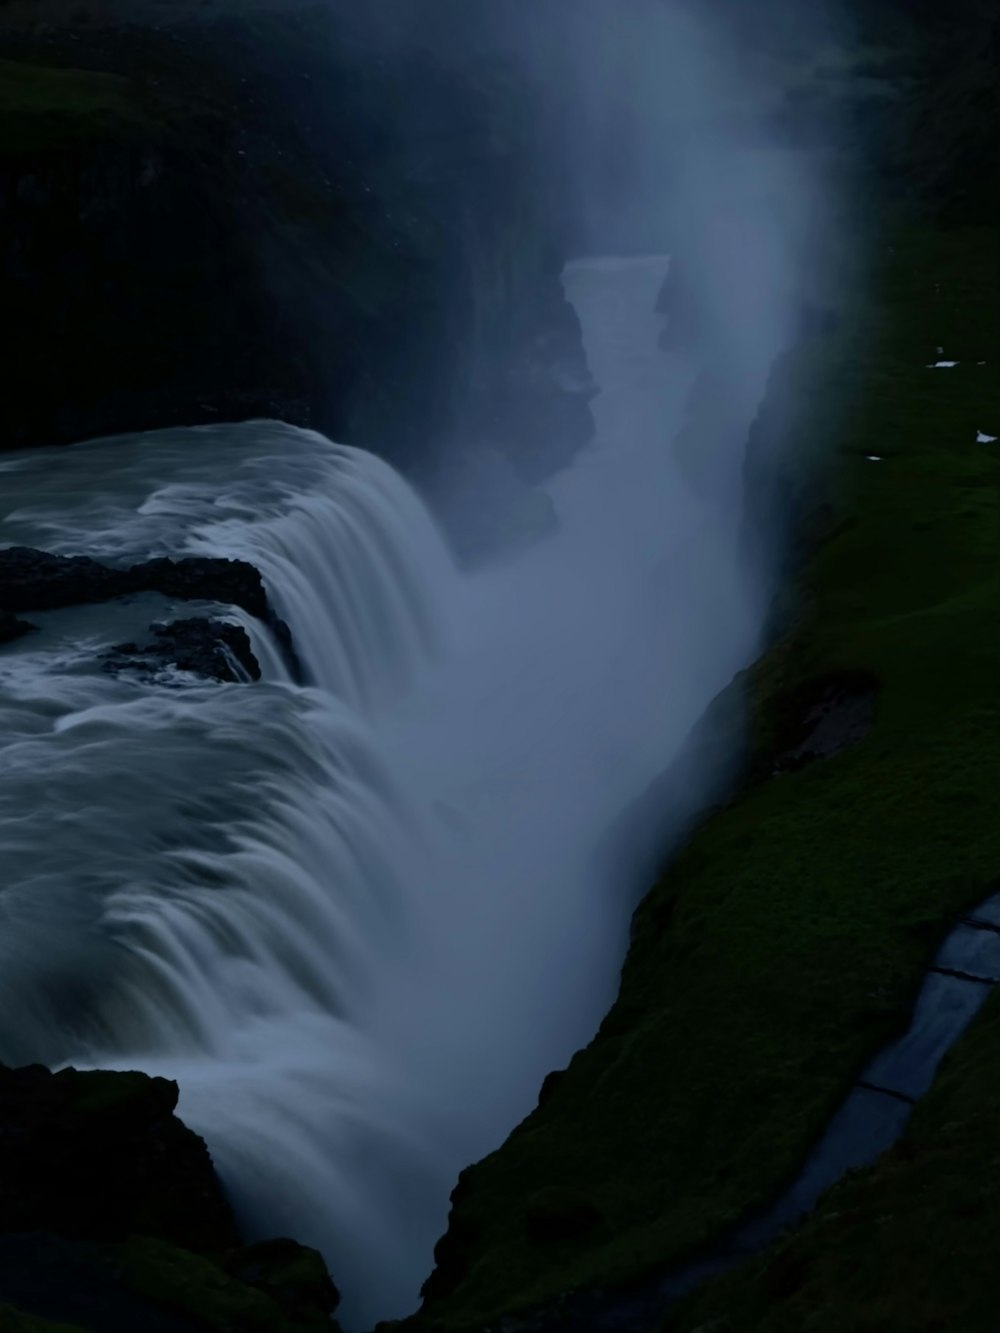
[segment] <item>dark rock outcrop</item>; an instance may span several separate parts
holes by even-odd
[[[266,621],[270,615],[267,599],[259,571],[248,562],[209,557],[159,558],[117,569],[85,556],[63,556],[27,547],[13,546],[0,551],[0,608],[10,612],[51,610],[69,606],[102,602],[133,593],[154,592],[178,599],[216,601],[237,606],[258,618]]]
[[[52,1231],[64,1236],[97,1240],[145,1233],[194,1250],[227,1250],[239,1242],[233,1215],[215,1176],[205,1143],[173,1116],[178,1096],[177,1084],[139,1073],[63,1070],[56,1074],[39,1065],[15,1070],[0,1067],[0,1233]]]
[[[65,557],[26,547],[10,547],[0,552],[0,607],[10,612],[50,610],[73,605],[102,602],[138,590],[137,581],[130,578],[128,571],[113,569],[87,557]]]
[[[54,1074],[40,1065],[14,1069],[0,1066],[0,1303],[0,1325],[16,1330],[42,1328],[32,1320],[49,1320],[98,1333],[251,1333],[337,1333],[331,1316],[340,1298],[319,1255],[287,1239],[244,1245],[203,1141],[176,1118],[177,1084],[140,1073],[64,1070]]]
[[[0,612],[0,645],[14,641],[35,631],[38,627],[7,612]]]
[[[131,642],[115,645],[104,658],[104,669],[114,672],[128,669],[152,672],[170,666],[211,679],[234,682],[260,679],[261,672],[245,629],[218,619],[195,617],[150,627],[156,641],[141,646]]]
[[[154,592],[173,599],[210,601],[237,606],[269,626],[295,679],[304,677],[287,624],[276,615],[269,604],[259,570],[246,561],[210,557],[156,558],[119,569],[84,556],[64,556],[27,547],[13,546],[0,551],[0,645],[28,631],[12,612],[53,610],[77,605],[99,603],[138,593]],[[141,649],[129,644],[122,657],[157,659],[160,665],[177,660],[177,654],[200,664],[185,668],[219,679],[239,679],[226,655],[231,653],[253,679],[259,679],[259,668],[243,630],[220,621],[197,619],[176,622],[165,631],[155,630],[162,642]]]

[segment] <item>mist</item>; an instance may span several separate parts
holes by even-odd
[[[565,248],[564,291],[578,318],[593,386],[594,437],[565,470],[537,488],[549,501],[555,525],[541,541],[500,546],[482,566],[434,588],[442,643],[425,675],[375,722],[378,748],[422,831],[420,855],[398,871],[401,907],[393,953],[377,960],[361,1025],[381,1071],[392,1070],[401,1090],[352,1086],[365,1145],[336,1163],[340,1193],[321,1175],[323,1197],[290,1208],[289,1226],[324,1249],[345,1291],[344,1316],[353,1327],[413,1309],[460,1168],[493,1149],[534,1104],[543,1077],[590,1037],[613,998],[631,910],[646,885],[636,864],[611,865],[600,853],[607,830],[676,758],[704,708],[758,650],[772,571],[750,567],[741,534],[749,522],[743,483],[746,442],[772,363],[798,329],[805,270],[817,261],[829,205],[817,154],[769,138],[752,110],[768,91],[718,7],[649,3],[380,7],[359,39],[404,66],[410,43],[434,44],[444,68],[469,57],[519,88],[552,184],[551,203]],[[476,470],[463,463],[458,438],[431,490],[432,503],[449,527],[496,498],[478,492],[510,485],[503,461]],[[649,841],[664,855],[713,780],[689,746],[679,781],[688,799],[650,815]],[[419,123],[446,126],[461,115],[444,84],[420,91]],[[247,1173],[236,1170],[246,1209],[274,1223],[274,1189],[247,1189]]]
[[[821,154],[767,134],[767,62],[754,56],[728,6],[643,0],[453,5],[332,5],[331,41],[405,71],[412,46],[432,47],[444,73],[467,60],[503,83],[531,126],[547,175],[565,297],[580,324],[594,437],[533,491],[551,517],[543,533],[497,540],[475,563],[456,558],[446,534],[512,484],[505,460],[470,470],[453,440],[422,499],[387,465],[341,442],[267,422],[211,429],[209,463],[179,431],[146,437],[117,493],[79,514],[65,498],[31,501],[41,483],[28,464],[16,471],[25,499],[2,537],[76,550],[82,531],[97,554],[187,549],[253,559],[293,636],[310,683],[292,683],[273,647],[260,650],[269,678],[248,710],[208,692],[155,703],[109,680],[83,699],[73,659],[60,686],[36,659],[20,701],[31,717],[58,709],[67,789],[94,778],[70,760],[80,744],[110,767],[92,823],[111,826],[135,748],[157,741],[147,776],[130,798],[148,814],[107,841],[86,922],[115,981],[103,981],[96,1020],[37,1039],[32,1058],[141,1068],[179,1078],[182,1116],[205,1137],[242,1218],[262,1235],[286,1232],[321,1249],[344,1296],[342,1322],[353,1331],[415,1309],[459,1170],[496,1147],[535,1103],[542,1079],[590,1038],[611,1002],[646,867],[607,858],[607,833],[681,754],[683,802],[647,814],[658,855],[666,855],[716,777],[687,739],[709,703],[758,652],[774,574],[746,554],[745,445],[775,359],[794,337],[831,212]],[[463,115],[449,79],[418,89],[403,80],[399,110],[419,98],[409,134],[442,133]],[[42,793],[47,753],[29,728],[18,754],[25,791]],[[197,771],[202,840],[186,843],[179,795]],[[22,869],[41,894],[78,845]],[[112,477],[100,443],[80,447],[80,467]],[[38,980],[17,978],[17,997],[36,1013]],[[830,22],[812,7],[814,28],[795,40],[827,40]],[[88,944],[65,966],[86,971]]]

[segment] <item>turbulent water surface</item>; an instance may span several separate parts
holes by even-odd
[[[265,679],[256,685],[210,685],[176,672],[150,680],[101,672],[99,652],[173,610],[161,597],[34,616],[43,629],[0,656],[0,818],[5,870],[0,896],[0,1060],[143,1068],[181,1081],[181,1114],[204,1135],[247,1225],[320,1245],[345,1296],[344,1319],[354,1327],[413,1308],[458,1169],[494,1146],[533,1104],[541,1078],[589,1036],[612,995],[635,885],[619,881],[593,852],[609,823],[668,762],[703,707],[752,651],[757,614],[736,559],[742,449],[733,446],[711,498],[689,491],[670,450],[695,369],[657,346],[663,321],[653,310],[666,259],[580,261],[565,274],[597,385],[595,441],[548,487],[559,521],[558,533],[470,575],[458,572],[422,503],[388,467],[366,454],[275,422],[178,430],[8,457],[0,465],[0,541],[115,559],[188,551],[244,556],[259,565],[278,612],[288,621],[311,684],[292,684],[264,628],[249,625]]]

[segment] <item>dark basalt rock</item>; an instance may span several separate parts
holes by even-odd
[[[9,612],[50,610],[72,605],[105,601],[134,590],[127,571],[111,569],[86,556],[65,557],[26,547],[11,547],[0,552],[0,607]]]
[[[37,626],[22,620],[7,612],[0,612],[0,645],[14,641],[37,630]]]
[[[270,611],[259,571],[248,562],[210,557],[158,558],[117,569],[85,556],[63,556],[27,547],[15,546],[0,551],[0,607],[9,612],[50,610],[74,605],[103,602],[131,593],[155,591],[170,597],[216,601],[233,604],[261,619],[267,619]]]
[[[195,617],[150,627],[157,641],[141,646],[131,643],[117,644],[104,658],[104,669],[115,672],[125,669],[154,671],[170,666],[215,680],[235,682],[261,679],[260,667],[252,651],[249,638],[243,628],[218,619]]]
[[[138,582],[142,590],[154,591],[179,599],[203,599],[229,603],[262,620],[269,619],[269,608],[260,572],[249,562],[210,557],[187,557],[177,560],[165,558],[152,560],[132,566],[128,573],[129,577]]]
[[[23,625],[13,617],[13,612],[54,610],[76,605],[98,603],[135,593],[154,592],[177,599],[212,601],[235,605],[267,624],[281,648],[294,679],[304,678],[287,625],[277,616],[269,604],[260,573],[250,562],[214,557],[155,558],[124,568],[112,567],[85,556],[64,556],[19,545],[0,550],[0,644],[27,631],[21,629],[15,635],[12,624]],[[259,669],[244,635],[230,635],[228,628],[225,634],[215,633],[216,649],[223,640],[254,679],[259,679]],[[191,651],[195,646],[190,627],[177,643],[178,650]],[[197,667],[189,668],[220,679],[235,679],[230,664],[227,675]],[[205,646],[204,636],[200,636],[199,653]],[[3,632],[5,624],[12,630],[6,637]],[[166,657],[157,649],[156,656]],[[133,650],[145,654],[150,650]]]

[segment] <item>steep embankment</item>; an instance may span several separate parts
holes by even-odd
[[[566,1291],[621,1284],[697,1252],[789,1181],[867,1058],[904,1027],[921,973],[955,916],[984,897],[1000,866],[991,781],[1000,728],[995,685],[997,366],[995,235],[974,225],[994,218],[997,102],[991,74],[998,16],[972,0],[947,20],[887,4],[861,16],[858,44],[834,69],[783,57],[784,92],[771,120],[813,136],[838,108],[840,171],[872,228],[871,268],[841,294],[838,323],[779,362],[749,448],[747,482],[766,520],[792,509],[800,522],[793,578],[775,601],[772,650],[717,703],[712,726],[738,715],[741,690],[750,706],[745,791],[699,829],[637,911],[619,996],[594,1042],[542,1087],[538,1108],[495,1154],[463,1173],[417,1327],[471,1330],[561,1303]],[[678,1315],[677,1327],[734,1329],[866,1326],[987,1328],[994,1305],[988,1284],[996,1197],[979,1183],[994,1150],[996,1080],[983,1065],[996,1017],[996,998],[959,1046],[898,1150],[833,1193],[807,1227],[734,1277],[709,1287]],[[969,1248],[931,1254],[932,1238],[953,1227]]]
[[[494,1155],[463,1173],[426,1297],[426,1326],[474,1330],[508,1312],[547,1303],[569,1289],[622,1282],[637,1273],[677,1261],[771,1196],[791,1177],[866,1058],[903,1026],[922,969],[953,916],[983,898],[1000,862],[990,777],[997,747],[996,644],[988,629],[996,597],[995,445],[979,437],[1000,434],[996,413],[995,257],[988,232],[904,229],[879,254],[873,295],[846,301],[840,330],[778,367],[751,445],[752,462],[773,446],[824,430],[836,453],[822,525],[827,537],[800,575],[794,624],[748,677],[753,727],[748,790],[701,827],[637,912],[619,995],[594,1042],[543,1088],[539,1107]],[[833,703],[833,736],[818,736],[824,706]],[[878,693],[870,728],[856,705]],[[930,368],[942,345],[955,368]]]
[[[563,465],[590,433],[587,378],[577,324],[559,288],[560,238],[549,223],[551,180],[533,145],[527,91],[476,42],[476,23],[444,37],[431,27],[394,44],[343,7],[312,3],[280,4],[68,7],[50,0],[40,7],[7,9],[1,25],[0,98],[7,130],[0,160],[0,277],[8,323],[19,332],[8,353],[3,448],[62,442],[128,430],[261,416],[280,417],[371,448],[407,469],[429,469],[455,439],[507,454],[514,473],[530,481]]]

